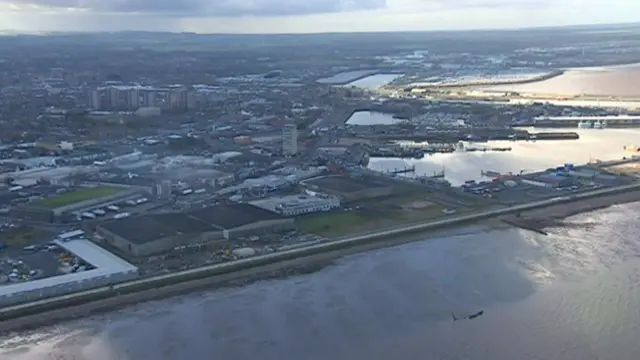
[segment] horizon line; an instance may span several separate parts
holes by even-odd
[[[15,30],[0,30],[0,36],[45,36],[68,35],[80,35],[85,34],[89,35],[133,33],[160,34],[214,36],[280,36],[284,35],[291,36],[330,35],[359,34],[388,34],[411,33],[455,33],[485,31],[488,32],[512,32],[532,30],[544,30],[585,28],[604,27],[632,27],[636,26],[640,27],[640,22],[635,21],[633,22],[609,23],[592,23],[568,25],[557,25],[533,26],[510,28],[481,28],[459,29],[441,29],[419,30],[392,30],[370,31],[338,31],[287,33],[248,33],[204,32],[183,31],[137,30],[121,30],[89,31],[77,30],[53,31],[47,30],[37,31]]]

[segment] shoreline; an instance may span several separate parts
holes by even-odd
[[[490,230],[516,228],[499,221],[520,209],[522,214],[533,217],[537,214],[561,218],[573,215],[640,199],[640,185],[634,183],[633,187],[623,187],[585,194],[581,198],[573,197],[555,201],[514,207],[488,212],[481,212],[472,217],[453,219],[411,227],[402,231],[390,230],[377,236],[370,235],[362,236],[356,241],[335,241],[317,249],[309,249],[299,254],[283,254],[282,258],[233,265],[228,269],[208,272],[204,269],[193,277],[172,278],[165,282],[142,281],[134,286],[123,286],[126,292],[121,293],[117,290],[102,292],[97,289],[86,291],[84,296],[77,294],[69,296],[65,301],[52,299],[50,304],[45,301],[45,305],[35,305],[28,303],[19,306],[6,308],[0,323],[0,332],[23,330],[125,307],[138,303],[168,298],[201,290],[233,285],[242,285],[247,283],[320,270],[334,261],[348,255],[424,240],[440,235],[455,234],[451,229],[467,227],[474,224],[484,224],[484,228]],[[634,197],[628,195],[633,193]]]
[[[558,69],[544,74],[529,78],[520,80],[511,80],[497,81],[488,83],[484,82],[472,82],[474,81],[459,84],[455,84],[427,85],[429,84],[415,86],[412,88],[421,89],[462,89],[472,87],[478,87],[485,86],[490,87],[508,85],[519,85],[545,81],[565,74],[566,70],[562,69]],[[409,83],[407,86],[411,87]]]
[[[215,291],[226,288],[241,287],[264,281],[284,279],[295,276],[303,276],[323,270],[342,258],[352,255],[422,241],[427,241],[433,238],[448,236],[456,236],[481,232],[512,229],[511,226],[497,222],[493,219],[488,219],[475,224],[480,227],[474,230],[457,232],[449,228],[438,229],[402,236],[393,236],[381,241],[377,241],[348,248],[335,250],[238,271],[140,291],[128,294],[120,294],[74,306],[51,310],[0,321],[0,334],[11,332],[23,331],[45,326],[51,326],[90,316],[120,309],[146,302],[167,300],[176,297],[188,295],[200,291]],[[475,225],[468,223],[465,227]]]

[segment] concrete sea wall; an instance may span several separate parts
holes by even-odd
[[[472,214],[448,218],[432,222],[410,225],[359,235],[306,247],[289,250],[228,263],[213,265],[149,278],[130,281],[112,286],[98,288],[58,297],[7,307],[0,309],[0,322],[41,313],[67,308],[96,301],[174,285],[209,277],[227,274],[239,271],[244,271],[280,262],[308,257],[322,253],[349,248],[394,236],[403,235],[455,225],[459,225],[488,218],[570,202],[631,191],[640,189],[640,183],[612,188],[607,188],[581,194],[566,196]]]

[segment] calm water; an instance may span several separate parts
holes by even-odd
[[[475,152],[444,154],[438,154],[427,156],[420,160],[414,159],[397,159],[375,158],[370,159],[369,168],[377,170],[393,170],[415,165],[417,175],[429,175],[441,171],[444,166],[446,178],[454,185],[462,184],[467,180],[477,180],[481,178],[480,171],[487,170],[517,173],[522,170],[530,171],[535,170],[542,170],[567,163],[584,164],[593,159],[610,160],[632,155],[623,150],[623,146],[629,144],[638,144],[640,140],[640,130],[632,129],[571,129],[580,135],[580,140],[523,142],[495,141],[476,145],[481,146],[512,147],[512,152],[489,152],[483,153]],[[558,131],[549,129],[527,129],[531,131]]]
[[[369,76],[352,82],[346,85],[348,86],[352,86],[369,89],[373,90],[377,88],[385,85],[389,83],[402,75],[396,74],[377,74],[375,75]]]
[[[404,121],[402,120],[393,118],[393,115],[389,114],[372,111],[359,111],[353,113],[346,122],[346,124],[351,125],[391,125]]]
[[[640,355],[640,251],[640,204],[629,204],[571,218],[579,227],[552,229],[547,237],[518,230],[484,231],[479,228],[462,229],[449,236],[348,257],[318,273],[281,280],[266,281],[243,288],[208,292],[140,305],[120,311],[26,333],[16,334],[0,339],[0,358],[16,360],[69,359],[113,360],[252,359],[483,359],[502,360],[525,359],[637,359]],[[485,315],[473,321],[451,322],[451,311],[461,315],[471,313],[484,308]]]
[[[640,89],[637,84],[640,83],[640,64],[633,65],[576,69],[570,70],[560,76],[540,82],[525,84],[507,86],[503,85],[488,88],[497,90],[552,94],[577,95],[583,94],[590,95],[601,95],[631,97],[640,97]]]

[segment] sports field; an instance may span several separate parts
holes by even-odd
[[[102,186],[99,187],[87,188],[75,191],[49,198],[44,199],[35,203],[34,206],[53,209],[88,200],[112,195],[121,191],[121,189],[117,188]]]

